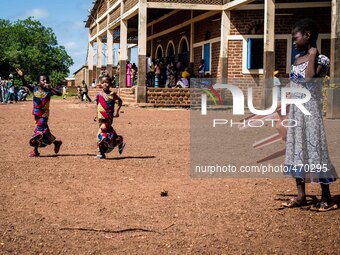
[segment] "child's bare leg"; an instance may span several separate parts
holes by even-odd
[[[97,158],[104,159],[106,158],[105,153],[107,152],[107,148],[101,144],[99,146],[99,153],[101,153],[97,155]]]
[[[38,141],[32,139],[31,141],[30,139],[30,145],[34,148],[32,152],[28,155],[31,157],[36,157],[40,156],[40,154],[38,150],[39,145]]]
[[[62,146],[62,141],[60,140],[56,140],[53,142],[54,146],[54,152],[57,154],[60,150],[61,144]]]

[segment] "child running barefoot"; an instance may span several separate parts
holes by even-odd
[[[296,180],[298,196],[283,204],[286,207],[298,207],[306,204],[305,182],[320,183],[322,192],[321,201],[311,207],[311,210],[320,211],[320,212],[337,209],[337,205],[333,202],[330,192],[329,185],[336,180],[337,174],[329,158],[325,130],[322,115],[322,78],[326,75],[329,65],[329,60],[325,55],[320,55],[316,47],[316,43],[318,35],[318,27],[316,23],[309,19],[303,19],[296,23],[292,32],[293,40],[295,48],[303,53],[297,56],[291,69],[290,78],[292,88],[305,88],[309,90],[311,94],[311,99],[303,105],[312,115],[306,115],[299,110],[295,105],[290,105],[288,119],[297,121],[297,126],[290,125],[287,131],[286,148],[285,169],[288,169],[287,174],[293,176]],[[291,93],[291,98],[301,98],[301,93]],[[319,78],[319,81],[313,78]]]
[[[24,77],[23,71],[19,69],[15,69],[21,78],[24,86],[28,88],[33,94],[33,109],[32,113],[34,116],[37,125],[35,129],[32,137],[29,142],[34,149],[29,155],[31,157],[36,157],[40,156],[38,149],[40,147],[45,147],[48,145],[54,144],[54,152],[58,153],[62,144],[62,141],[56,139],[52,134],[48,126],[49,111],[49,107],[51,96],[56,95],[61,96],[60,92],[49,85],[49,77],[43,73],[37,77],[37,84],[32,86],[28,84]]]
[[[110,87],[113,87],[112,81],[110,77],[108,75],[101,77],[101,85],[103,89],[96,97],[96,101],[98,106],[98,114],[99,130],[97,135],[98,139],[97,146],[100,154],[97,155],[97,158],[104,159],[106,158],[105,154],[110,152],[118,145],[119,154],[123,154],[122,153],[126,144],[123,141],[123,137],[118,135],[112,126],[113,118],[119,117],[119,111],[122,105],[122,101],[120,97],[114,92],[110,92]],[[115,104],[116,100],[118,103],[118,107],[115,113]]]

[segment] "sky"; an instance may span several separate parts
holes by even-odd
[[[2,12],[1,10],[0,18],[14,21],[32,16],[41,22],[43,26],[52,28],[57,37],[58,44],[64,46],[67,52],[72,58],[74,62],[74,65],[70,67],[70,76],[85,64],[87,52],[88,40],[88,31],[83,21],[87,20],[88,11],[86,10],[93,8],[92,0],[0,0]]]

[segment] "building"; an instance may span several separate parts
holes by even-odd
[[[88,70],[86,74],[86,79],[89,84],[95,74],[100,71],[103,61],[103,44],[106,48],[106,70],[111,74],[114,60],[112,46],[115,42],[120,44],[119,62],[120,66],[120,88],[125,86],[126,61],[128,57],[128,44],[138,44],[138,84],[136,90],[136,102],[155,102],[155,96],[161,89],[149,88],[145,87],[146,67],[146,56],[149,52],[153,58],[163,57],[186,63],[196,71],[201,59],[206,60],[206,69],[213,77],[222,78],[240,78],[248,82],[239,85],[245,92],[248,86],[253,86],[255,103],[267,106],[268,84],[260,85],[255,82],[256,78],[271,78],[274,70],[279,70],[282,76],[287,76],[295,53],[292,46],[291,30],[295,22],[302,18],[311,18],[318,22],[320,29],[318,48],[321,53],[330,57],[331,63],[330,76],[334,77],[340,73],[340,0],[236,0],[232,1],[220,0],[96,0],[86,23],[89,33]],[[96,61],[98,68],[93,68],[94,44],[97,48]],[[169,103],[163,97],[162,101],[165,105]]]

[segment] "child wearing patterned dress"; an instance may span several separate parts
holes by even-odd
[[[111,92],[109,88],[113,86],[112,81],[110,76],[106,75],[101,78],[101,85],[103,89],[96,97],[96,101],[98,106],[98,115],[99,129],[97,137],[98,138],[97,145],[100,154],[97,155],[97,158],[102,159],[106,158],[105,154],[110,152],[118,145],[119,154],[123,154],[122,153],[126,144],[123,141],[123,136],[117,135],[116,131],[112,128],[113,118],[119,117],[119,111],[122,105],[122,100],[115,92]],[[118,103],[118,107],[115,113],[115,104],[116,100]]]
[[[316,23],[309,19],[303,19],[296,23],[292,32],[294,47],[304,54],[297,55],[291,69],[290,78],[292,88],[305,88],[309,90],[312,98],[303,105],[312,115],[306,115],[295,105],[290,105],[288,119],[296,121],[297,125],[289,125],[287,132],[286,143],[285,170],[287,169],[286,174],[294,177],[296,180],[298,195],[282,205],[286,207],[298,207],[306,204],[305,182],[320,183],[322,192],[321,200],[311,207],[311,210],[320,211],[320,212],[337,209],[337,205],[333,202],[330,192],[329,185],[336,180],[337,175],[328,155],[328,149],[324,125],[322,115],[322,79],[327,73],[329,66],[329,60],[325,55],[320,55],[316,47],[316,43],[318,35],[318,27]],[[301,98],[304,94],[295,92],[291,94],[291,98]]]
[[[62,94],[57,90],[53,88],[49,84],[49,77],[43,73],[37,77],[37,84],[32,86],[28,84],[24,77],[23,71],[19,69],[15,69],[21,78],[24,86],[28,88],[33,94],[33,109],[32,113],[34,116],[37,125],[35,129],[32,137],[28,143],[33,147],[34,147],[33,151],[28,155],[31,157],[36,157],[40,156],[38,149],[40,147],[45,147],[48,145],[54,144],[54,152],[58,153],[62,144],[62,141],[56,139],[52,134],[48,126],[49,111],[49,107],[51,96],[56,95],[61,96]]]

